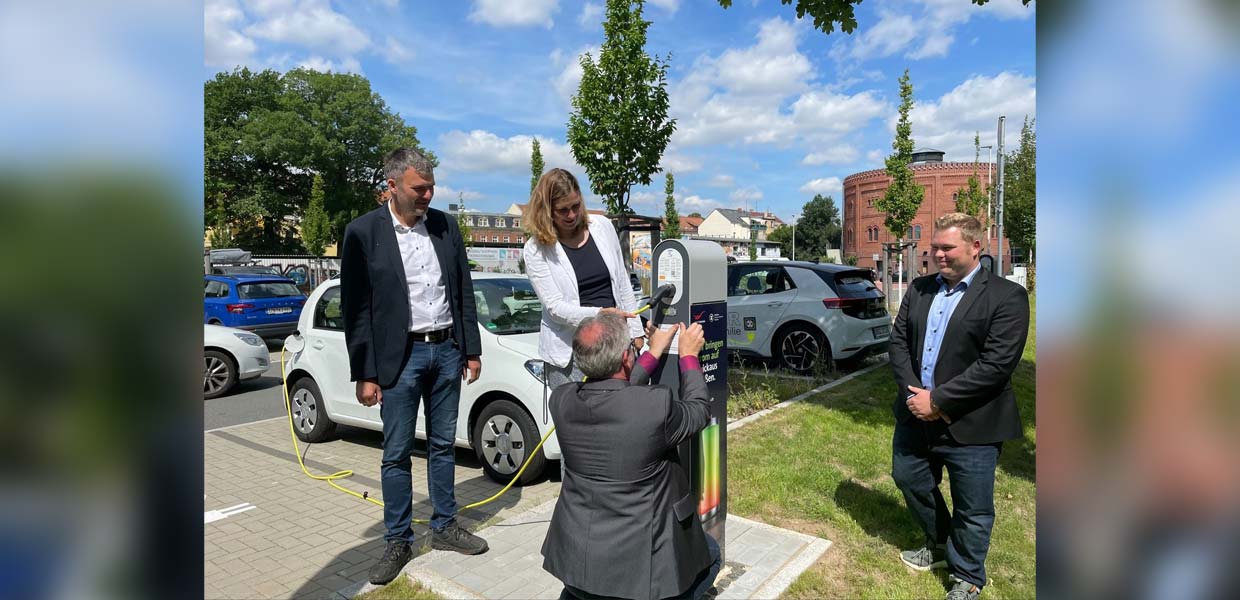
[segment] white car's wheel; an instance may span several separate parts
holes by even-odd
[[[204,351],[204,398],[211,399],[223,395],[232,389],[237,384],[237,368],[233,359],[226,353],[214,350]]]
[[[508,400],[497,400],[487,405],[480,414],[474,426],[471,441],[478,459],[487,475],[497,482],[507,484],[530,456],[530,452],[538,445],[540,438],[536,425],[527,413],[518,405]],[[542,474],[547,460],[541,448],[522,475],[516,485],[524,485],[537,479]]]
[[[295,433],[300,440],[310,443],[317,443],[325,440],[334,432],[336,425],[330,418],[323,407],[322,395],[315,381],[309,377],[303,377],[295,383],[290,391],[289,402]]]
[[[825,366],[830,364],[830,355],[829,346],[821,332],[808,326],[797,324],[785,328],[778,334],[774,350],[775,357],[781,366],[798,373],[804,374],[812,371],[820,365]]]

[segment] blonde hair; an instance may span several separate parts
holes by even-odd
[[[966,213],[955,212],[943,214],[935,220],[935,228],[939,230],[943,230],[955,227],[959,229],[965,242],[971,244],[974,242],[982,239],[983,229],[979,219]]]
[[[540,245],[550,245],[556,243],[558,236],[551,217],[556,202],[565,198],[581,194],[580,187],[575,177],[565,169],[556,168],[542,175],[531,194],[527,208],[523,218],[523,227]],[[582,217],[578,228],[585,229],[588,225],[588,213],[586,213],[583,198],[582,203]]]

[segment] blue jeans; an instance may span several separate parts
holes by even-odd
[[[893,438],[892,476],[903,495],[915,521],[924,531],[928,545],[946,546],[948,565],[953,575],[983,588],[987,581],[984,566],[995,516],[993,496],[995,472],[1002,444],[963,445],[954,441],[942,421],[924,422],[915,420],[897,424]],[[948,471],[954,511],[949,514],[939,486],[944,466]]]
[[[421,400],[426,399],[425,409],[428,452],[428,491],[432,506],[431,529],[441,530],[454,522],[457,508],[454,493],[455,451],[454,447],[463,363],[462,352],[449,340],[437,343],[411,342],[408,347],[406,363],[395,385],[382,391],[381,417],[384,437],[381,473],[384,507],[385,541],[413,541],[411,455],[414,444],[418,408]]]
[[[712,560],[710,565],[702,571],[686,591],[676,596],[671,597],[665,600],[699,600],[711,589],[720,570],[722,565],[721,551],[717,542],[710,534],[705,534],[708,553]],[[565,586],[560,595],[560,600],[624,600],[605,596],[599,596],[571,586]]]

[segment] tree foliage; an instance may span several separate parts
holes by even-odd
[[[458,227],[466,248],[470,248],[473,244],[471,232],[471,227],[467,224],[465,206],[463,196],[463,192],[459,192],[458,195],[457,221]]]
[[[910,167],[914,145],[909,115],[913,105],[913,87],[910,80],[907,68],[899,80],[901,99],[895,137],[892,144],[893,153],[886,158],[886,171],[891,181],[883,196],[874,203],[875,207],[886,214],[884,225],[892,235],[902,242],[908,233],[909,226],[915,217],[924,197],[924,189],[914,181],[913,173]]]
[[[860,4],[862,0],[796,0],[795,8],[798,20],[808,15],[812,16],[814,27],[826,34],[831,34],[837,24],[844,33],[851,34],[857,26],[857,22],[855,18],[855,5]],[[732,5],[732,0],[718,0],[719,4],[726,9]],[[985,4],[990,0],[972,0],[973,4],[980,6]],[[792,5],[794,0],[781,0],[782,5]],[[1027,6],[1032,0],[1022,0],[1023,4]]]
[[[383,154],[399,146],[421,148],[415,129],[390,110],[364,77],[352,74],[323,73],[298,68],[283,74],[270,70],[255,72],[243,68],[219,73],[204,85],[204,212],[207,228],[230,230],[238,246],[257,252],[296,252],[302,247],[296,233],[296,220],[307,211],[314,175],[321,176],[325,211],[331,232],[324,243],[338,241],[345,225],[355,217],[374,208],[376,190],[382,178],[379,170]]]
[[[807,257],[815,257],[827,254],[826,250],[839,247],[841,231],[841,219],[839,210],[832,197],[815,194],[814,198],[804,204],[796,229],[796,237],[797,255]]]
[[[662,235],[663,239],[677,239],[681,237],[679,225],[679,215],[675,205],[674,194],[674,175],[669,172],[665,178],[665,215],[666,225]]]
[[[987,224],[985,211],[987,207],[989,196],[989,190],[983,191],[978,174],[978,163],[980,159],[980,135],[975,132],[975,155],[974,170],[968,181],[967,186],[959,188],[956,192],[956,211],[977,217],[982,221],[984,228]]]
[[[301,222],[301,243],[308,253],[315,256],[322,256],[325,248],[331,237],[331,224],[324,207],[325,192],[322,177],[316,173],[313,177],[309,203]]]
[[[643,1],[639,0],[608,0],[603,41],[597,63],[589,53],[581,57],[582,75],[577,94],[572,99],[573,110],[569,119],[567,136],[574,158],[587,172],[593,191],[605,201],[609,213],[633,212],[629,207],[630,189],[635,185],[649,185],[653,174],[659,171],[659,162],[675,128],[675,120],[668,117],[669,100],[665,82],[670,56],[662,61],[645,53],[646,31],[651,23],[642,18]]]
[[[1036,137],[1035,122],[1026,116],[1021,131],[1019,148],[1007,155],[1004,171],[1004,214],[1003,218],[1004,234],[1013,246],[1031,251],[1035,249],[1036,243]]]
[[[540,143],[535,137],[532,142],[531,159],[530,158],[531,170],[530,192],[532,193],[543,173],[545,167],[544,160],[541,153],[540,147]]]

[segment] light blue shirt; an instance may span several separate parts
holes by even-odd
[[[934,374],[940,348],[946,328],[954,311],[974,278],[980,269],[980,263],[950,291],[941,275],[937,276],[940,287],[930,306],[921,362],[920,380],[924,389],[934,390]]]

